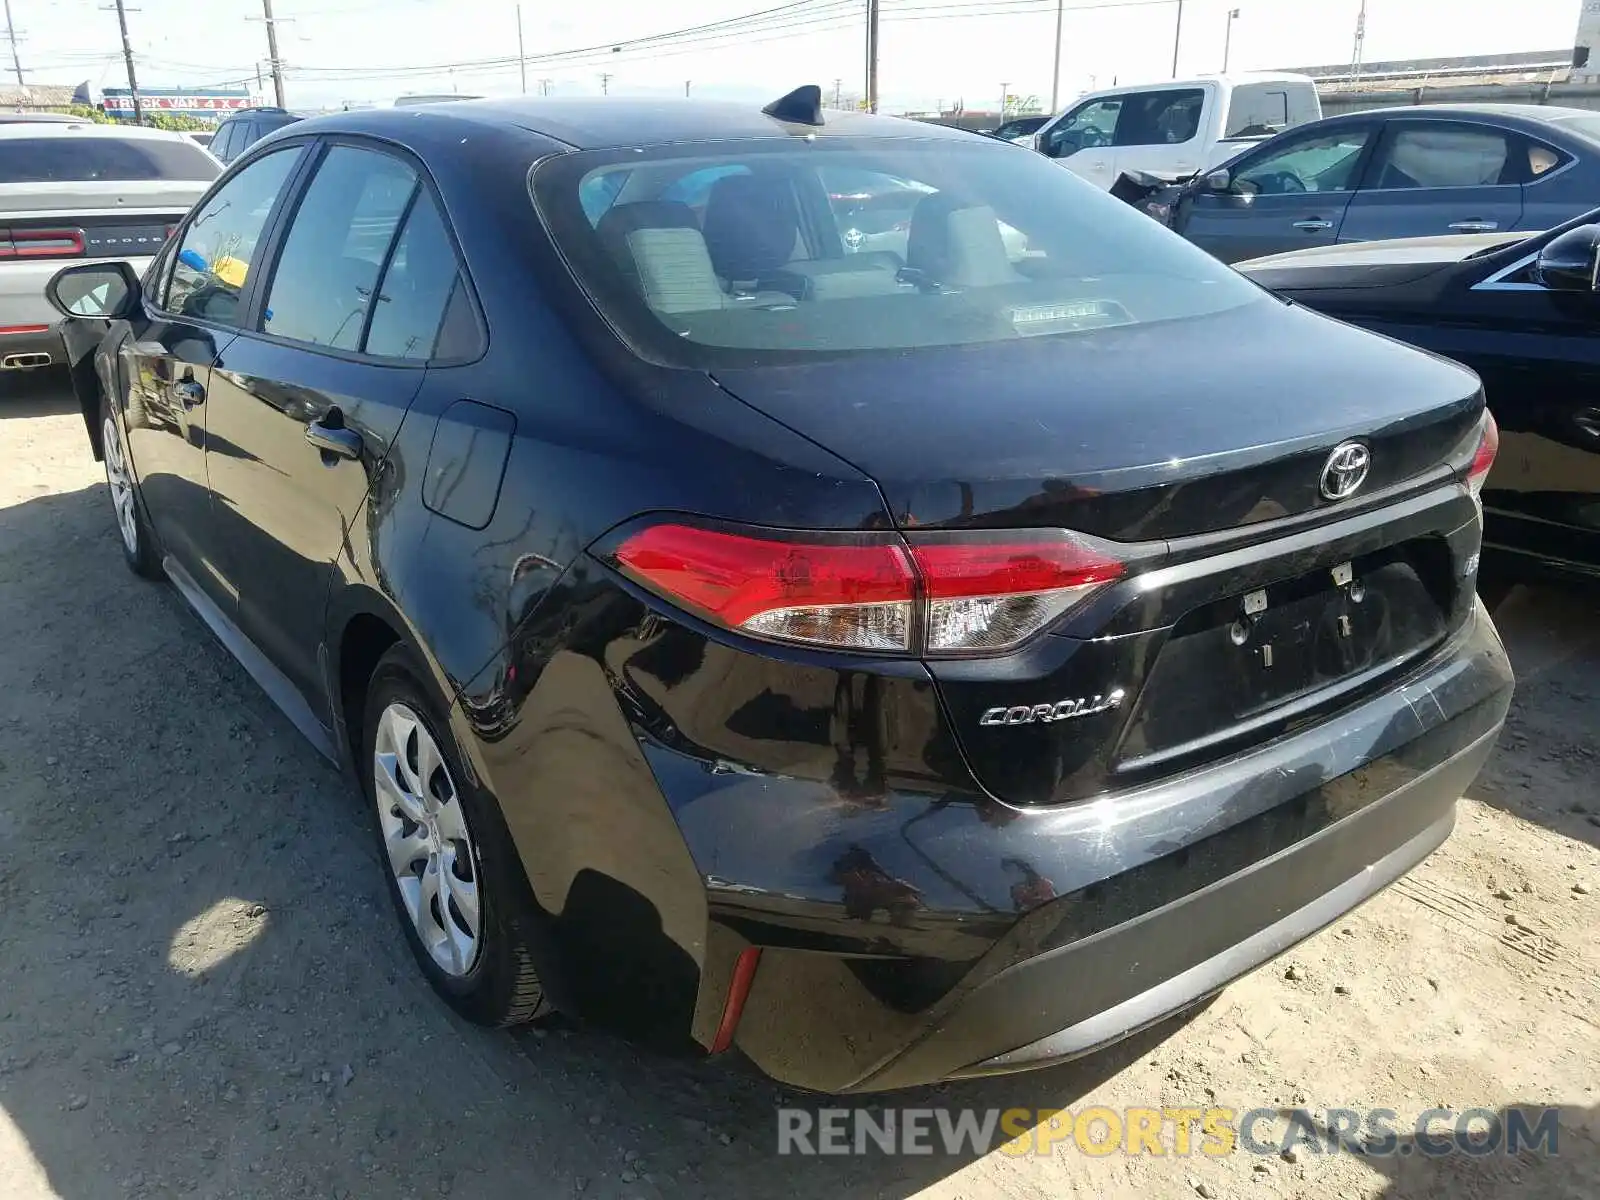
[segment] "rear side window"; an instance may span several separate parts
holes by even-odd
[[[1174,89],[1144,93],[1131,93],[1127,95],[1117,122],[1114,142],[1117,146],[1180,144],[1192,140],[1197,134],[1205,96],[1204,89]]]
[[[73,136],[72,137],[0,140],[0,183],[39,183],[105,181],[127,182],[163,180],[202,181],[217,178],[218,166],[200,148],[185,140]]]
[[[1289,100],[1287,90],[1281,85],[1261,83],[1238,86],[1232,93],[1223,131],[1224,138],[1266,137],[1284,131],[1289,125]]]
[[[211,141],[210,149],[214,156],[226,163],[232,158],[232,144],[239,126],[238,122],[224,122]]]
[[[183,231],[163,307],[169,311],[231,325],[236,324],[239,300],[258,252],[260,238],[274,206],[303,150],[297,146],[267,153],[233,176],[204,203]]]
[[[471,353],[476,331],[469,306],[464,313],[470,329],[459,330],[449,346],[442,345],[441,332],[454,297],[463,287],[455,251],[433,198],[424,190],[418,193],[384,276],[364,349],[368,354],[422,361],[438,356],[465,357]]]
[[[1368,178],[1373,181],[1366,186],[1383,189],[1448,188],[1488,186],[1519,182],[1519,170],[1513,153],[1514,135],[1487,126],[1428,122],[1424,123],[1391,123]]]
[[[418,181],[414,170],[388,154],[337,144],[328,151],[300,202],[291,223],[271,285],[263,317],[265,332],[311,344],[346,350],[357,350],[388,250]]]

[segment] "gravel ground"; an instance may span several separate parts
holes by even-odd
[[[1408,1120],[1429,1106],[1560,1105],[1559,1153],[1553,1157],[1296,1156],[1090,1157],[1067,1145],[1050,1156],[775,1158],[777,1087],[725,1066],[661,1061],[603,1036],[559,1028],[511,1035],[464,1027],[433,999],[405,956],[357,802],[168,588],[138,582],[121,565],[107,492],[60,379],[1,379],[0,399],[0,1107],[0,1197],[627,1197],[1207,1197],[1592,1197],[1600,1195],[1600,720],[1600,628],[1595,597],[1518,588],[1498,611],[1522,683],[1502,747],[1461,807],[1457,831],[1441,852],[1372,904],[1228,990],[1204,1011],[1081,1063],[1020,1078],[930,1089],[893,1098],[896,1104],[1072,1108],[1088,1106],[1386,1107]]]

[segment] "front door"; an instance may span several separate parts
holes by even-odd
[[[437,204],[408,161],[365,144],[328,145],[294,212],[248,330],[226,347],[212,373],[208,467],[219,519],[229,526],[227,571],[239,595],[239,627],[303,695],[320,721],[330,722],[320,656],[326,600],[343,539],[358,514],[424,378],[447,307],[456,289],[458,263]]]
[[[1104,189],[1109,189],[1117,179],[1116,152],[1113,144],[1118,120],[1123,104],[1123,96],[1111,96],[1086,101],[1066,113],[1048,128],[1040,144],[1041,153],[1058,161],[1076,174]]]
[[[266,156],[226,182],[197,209],[152,275],[142,312],[133,319],[119,355],[128,450],[158,543],[226,612],[233,606],[217,558],[221,541],[211,505],[205,459],[209,389],[213,362],[235,336],[240,297],[256,245],[298,159],[298,149],[291,148]]]
[[[1523,208],[1523,182],[1529,159],[1519,135],[1493,126],[1464,122],[1395,119],[1388,122],[1383,137],[1348,208],[1341,232],[1341,240],[1354,241],[1508,231],[1518,228]]]
[[[1341,239],[1341,226],[1377,126],[1363,122],[1279,139],[1231,165],[1228,191],[1197,190],[1182,201],[1176,226],[1188,239],[1228,263],[1309,247],[1331,245]]]

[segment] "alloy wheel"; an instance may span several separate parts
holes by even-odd
[[[478,858],[455,785],[438,745],[415,711],[398,701],[384,708],[375,731],[373,770],[380,828],[390,868],[421,943],[439,969],[456,978],[469,974],[477,960],[482,938]]]
[[[109,414],[103,421],[102,442],[106,475],[122,539],[129,554],[136,556],[139,552],[139,539],[133,486],[122,441],[115,421]]]

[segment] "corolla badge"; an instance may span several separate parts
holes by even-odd
[[[1061,721],[1090,716],[1119,707],[1125,700],[1125,690],[1118,688],[1108,693],[1044,704],[993,707],[985,711],[979,722],[982,726],[1020,725]]]
[[[1320,486],[1321,495],[1326,499],[1333,501],[1343,500],[1353,495],[1362,487],[1369,473],[1371,462],[1371,453],[1366,445],[1357,441],[1346,441],[1337,446],[1328,457],[1322,472]]]

